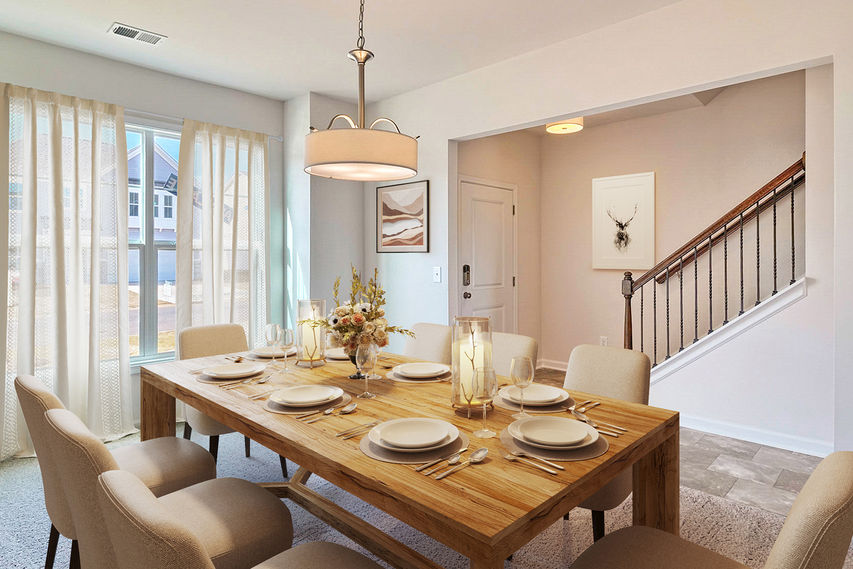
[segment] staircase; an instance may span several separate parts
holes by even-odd
[[[795,296],[787,291],[803,276],[803,218],[805,159],[805,153],[801,158],[719,219],[636,280],[630,271],[623,274],[622,291],[625,301],[624,330],[624,348],[637,348],[647,354],[655,367],[704,342],[705,338],[731,336],[735,323],[743,321],[762,304],[772,304],[771,299]]]

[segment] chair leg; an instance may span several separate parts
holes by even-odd
[[[592,516],[593,534],[594,541],[597,541],[605,536],[605,519],[603,511],[592,510],[591,512]]]
[[[188,422],[184,422],[183,438],[189,440],[190,440],[192,432],[192,428]]]
[[[280,460],[280,464],[283,476],[285,480],[288,478],[288,471],[285,457],[281,456],[279,456]]]
[[[209,451],[214,458],[216,463],[218,457],[219,435],[209,436]]]
[[[59,532],[52,523],[51,525],[49,536],[47,552],[45,564],[45,569],[51,569],[53,568],[59,537]]]
[[[250,457],[250,441],[251,441],[249,437],[244,436],[245,457],[248,458]]]
[[[80,562],[78,540],[72,540],[71,554],[69,568],[72,569],[80,569]]]

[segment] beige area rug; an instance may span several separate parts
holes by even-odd
[[[784,517],[756,507],[740,504],[682,486],[681,491],[681,537],[755,568],[762,567],[784,521]],[[588,510],[576,509],[571,513],[569,522],[557,522],[518,551],[506,567],[530,569],[550,569],[569,566],[580,553],[592,544],[591,518]],[[442,566],[451,569],[464,569],[468,567],[468,560],[443,545],[320,479],[313,478],[308,485]],[[351,541],[307,513],[295,504],[288,502],[294,517],[295,541],[300,542],[320,540],[337,542],[364,551]],[[606,533],[631,525],[631,503],[629,499],[618,508],[606,513]],[[844,567],[853,569],[853,550],[848,555]]]

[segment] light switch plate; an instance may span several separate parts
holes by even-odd
[[[440,283],[441,281],[441,266],[437,266],[432,268],[432,282],[435,283]]]

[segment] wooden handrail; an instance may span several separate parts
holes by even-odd
[[[725,226],[729,224],[736,218],[777,189],[786,181],[793,178],[801,171],[805,171],[805,152],[803,156],[781,173],[697,235],[686,244],[667,257],[641,276],[634,280],[632,288],[636,290],[668,268],[677,265],[678,260],[696,247],[701,245]]]

